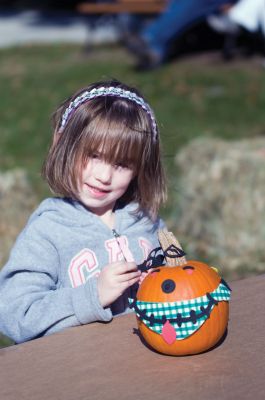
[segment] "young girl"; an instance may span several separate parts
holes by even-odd
[[[0,273],[0,331],[18,343],[62,330],[66,328],[97,321],[110,321],[114,315],[128,312],[128,299],[130,287],[140,281],[141,273],[137,268],[158,245],[157,232],[164,224],[157,216],[159,206],[166,198],[165,180],[161,164],[158,128],[153,112],[138,91],[117,81],[94,83],[76,93],[58,108],[53,117],[54,136],[43,169],[43,175],[53,192],[61,196],[44,200],[30,218],[26,226],[17,239],[9,260]]]

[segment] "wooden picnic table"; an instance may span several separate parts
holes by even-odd
[[[134,314],[118,317],[109,323],[95,323],[84,326],[68,329],[63,332],[6,348],[0,350],[0,398],[4,400],[123,400],[175,400],[205,400],[264,399],[265,365],[265,320],[264,315],[265,293],[265,274],[247,279],[230,282],[232,293],[228,334],[220,346],[203,354],[184,357],[172,357],[158,354],[144,346],[137,334],[137,326]]]

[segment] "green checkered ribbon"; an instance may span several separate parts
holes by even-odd
[[[138,318],[149,328],[156,333],[161,334],[163,327],[167,321],[172,325],[175,330],[177,340],[181,340],[187,338],[200,328],[209,317],[212,310],[220,301],[230,301],[230,288],[222,279],[219,285],[212,293],[207,293],[203,296],[193,299],[174,302],[165,302],[161,303],[140,301],[136,299],[129,299],[130,308],[133,308]]]

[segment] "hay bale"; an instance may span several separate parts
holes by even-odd
[[[0,172],[0,267],[2,267],[8,256],[10,250],[18,234],[24,226],[29,216],[36,204],[37,200],[29,181],[27,174],[23,169],[15,169],[5,172]]]
[[[200,138],[192,142],[178,153],[175,160],[180,172],[180,179],[177,189],[177,204],[179,208],[173,224],[176,227],[178,238],[186,243],[186,252],[220,265],[222,269],[235,275],[246,276],[253,272],[265,271],[265,253],[264,249],[265,237],[265,138],[260,138],[228,142],[216,139]]]

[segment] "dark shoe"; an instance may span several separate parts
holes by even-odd
[[[135,70],[138,71],[150,71],[159,68],[163,63],[163,62],[160,58],[154,57],[149,55],[148,57],[146,54],[146,56],[139,58],[138,62],[135,66]]]
[[[135,69],[139,71],[145,71],[154,69],[159,67],[163,62],[161,56],[157,53],[152,50],[144,40],[144,39],[137,35],[129,35],[124,41],[127,48],[137,59],[137,63]]]

